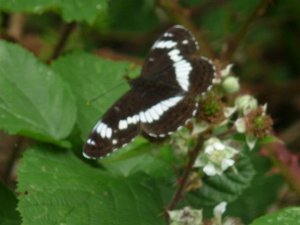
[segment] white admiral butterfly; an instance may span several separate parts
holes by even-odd
[[[208,90],[211,86],[215,73],[215,66],[207,59],[193,54],[198,50],[198,45],[192,34],[182,26],[176,25],[166,31],[154,44],[151,49],[143,67],[140,77],[130,80],[129,82],[131,89],[120,98],[104,115],[102,119],[94,127],[85,144],[83,154],[87,158],[95,158],[103,157],[131,142],[134,137],[141,133],[156,138],[161,138],[167,136],[185,124],[186,121],[195,115],[198,105],[195,99],[196,96]]]

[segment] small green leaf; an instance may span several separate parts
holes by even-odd
[[[284,142],[277,137],[272,135],[271,135],[258,139],[258,143],[256,144],[261,145],[272,143],[277,143],[275,142],[279,143],[283,143]]]
[[[223,201],[230,202],[234,201],[250,184],[254,175],[255,175],[255,171],[250,160],[246,156],[242,156],[236,165],[237,172],[230,170],[230,169],[221,176],[215,175],[217,176],[208,177],[203,180],[203,186],[197,191],[192,192],[186,197],[193,207],[205,207],[214,206]]]
[[[16,210],[17,202],[15,195],[9,190],[1,183],[0,184],[0,197],[1,201],[0,208],[0,225],[17,225],[21,224],[21,219],[19,214]]]
[[[19,203],[18,210],[20,211],[23,221],[23,225],[49,224],[84,225],[106,225],[110,224],[117,225],[130,225],[134,224],[143,225],[164,225],[163,212],[163,204],[161,199],[159,190],[155,181],[143,173],[136,174],[133,176],[125,177],[110,174],[99,169],[92,168],[81,161],[68,151],[57,151],[53,148],[48,147],[36,146],[26,151],[18,170],[19,183],[18,181]]]
[[[36,59],[32,54],[18,46],[0,40],[0,128],[11,134],[19,134],[30,137],[35,139],[57,143],[69,135],[75,122],[76,114],[76,107],[74,98],[70,89],[66,83],[55,73]]]
[[[82,139],[85,140],[89,132],[103,113],[128,89],[128,87],[123,76],[125,76],[129,68],[130,64],[125,62],[116,62],[99,58],[90,54],[77,52],[58,59],[58,60],[53,63],[53,69],[61,74],[64,79],[69,83],[77,99],[78,113],[78,126],[81,132]]]
[[[90,23],[94,22],[97,16],[105,17],[107,8],[107,4],[108,0],[63,0],[65,1],[57,0],[46,1],[36,0],[15,1],[11,0],[0,0],[1,9],[7,10],[13,12],[43,13],[50,10],[56,9],[60,10],[63,17],[66,22],[76,21],[81,22],[79,21],[84,21]]]
[[[266,215],[259,218],[254,221],[251,225],[295,225],[299,225],[300,223],[300,207],[293,207],[289,208],[283,209],[277,212]]]

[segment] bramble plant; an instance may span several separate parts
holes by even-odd
[[[277,24],[284,19],[280,11],[300,17],[300,6],[292,1],[277,2],[271,7],[268,0],[243,1],[147,0],[110,1],[106,0],[42,1],[33,0],[19,1],[0,0],[0,84],[0,113],[1,145],[0,158],[8,158],[0,169],[2,181],[0,185],[0,225],[66,224],[93,225],[235,225],[248,224],[255,225],[282,224],[299,224],[300,207],[286,207],[279,200],[288,186],[290,193],[300,197],[300,175],[299,156],[289,152],[272,127],[277,122],[268,114],[270,104],[259,101],[256,92],[244,87],[243,79],[252,75],[260,67],[264,74],[271,70],[260,63],[264,56],[261,49],[268,43],[273,43],[273,31],[266,25]],[[82,148],[93,125],[113,103],[130,88],[123,76],[136,77],[140,74],[141,62],[152,43],[161,32],[175,24],[181,24],[194,34],[200,46],[199,54],[211,59],[216,68],[216,76],[211,89],[196,97],[199,104],[198,112],[184,127],[167,138],[160,139],[137,137],[135,141],[108,156],[95,161],[83,159]],[[272,72],[286,71],[285,67],[280,69],[271,62]],[[13,147],[6,145],[10,137],[14,141]],[[288,40],[288,47],[300,42]],[[242,48],[245,42],[250,45],[249,49]]]

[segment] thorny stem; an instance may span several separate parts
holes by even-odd
[[[221,60],[224,64],[225,65],[230,61],[235,52],[239,46],[243,38],[245,37],[250,26],[253,21],[259,13],[260,11],[264,9],[270,0],[261,0],[259,4],[255,8],[246,20],[244,24],[242,25],[240,29],[234,37],[228,41],[228,45],[227,48],[221,57]]]
[[[194,34],[198,42],[201,43],[201,50],[203,54],[212,59],[216,57],[214,52],[209,43],[206,39],[201,30],[198,29],[193,23],[190,18],[189,13],[188,11],[184,9],[179,5],[177,1],[171,0],[159,0],[158,2],[159,4],[166,13],[175,21],[183,25],[184,26]]]
[[[173,196],[171,201],[169,205],[166,207],[165,212],[165,217],[168,222],[169,217],[168,216],[168,211],[173,210],[177,204],[181,199],[185,190],[186,184],[187,186],[189,176],[191,172],[196,159],[200,151],[204,141],[204,135],[200,135],[197,141],[196,145],[193,149],[189,154],[189,159],[187,164],[184,170],[184,172],[182,176],[179,180],[178,184],[178,188]]]
[[[168,216],[168,211],[173,210],[176,206],[178,202],[182,199],[186,186],[187,185],[189,176],[193,168],[193,166],[197,157],[198,156],[206,136],[211,133],[209,128],[207,132],[199,136],[196,144],[192,151],[189,152],[188,161],[188,162],[184,170],[184,172],[178,183],[178,188],[173,196],[171,201],[169,205],[165,208],[165,212],[164,212],[166,220],[168,221],[169,217]],[[220,137],[225,136],[229,134],[235,130],[233,126],[227,131],[222,133],[216,136]]]
[[[63,29],[61,33],[61,35],[54,49],[52,54],[47,61],[49,63],[53,60],[57,58],[61,53],[68,39],[72,33],[75,29],[78,23],[72,22],[71,23],[64,25]]]

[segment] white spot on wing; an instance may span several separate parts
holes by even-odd
[[[177,62],[176,61],[174,65],[175,69],[176,79],[178,83],[181,87],[183,90],[188,91],[189,85],[189,75],[192,70],[192,68],[191,64],[187,61],[183,59],[183,60]]]
[[[173,49],[172,51],[168,52],[168,54],[173,62],[177,62],[181,60],[182,58],[183,57],[179,55],[180,53],[181,52],[177,49]]]
[[[106,129],[108,128],[106,124],[102,123],[103,125],[101,129],[101,130],[100,134],[102,138],[105,138],[106,136]]]
[[[139,114],[141,121],[141,122],[146,123],[147,121],[146,117],[144,112],[140,112]]]
[[[158,104],[153,107],[152,107],[155,112],[156,112],[158,116],[161,116],[162,115],[164,111],[161,104],[160,103]]]
[[[118,126],[119,129],[122,130],[127,128],[128,126],[128,124],[126,120],[120,120]]]
[[[106,136],[107,138],[111,138],[112,136],[112,128],[108,127],[107,126],[106,132]]]
[[[156,105],[152,107],[148,110],[149,112],[149,113],[154,121],[159,119],[159,115],[155,112],[154,108]]]
[[[161,49],[167,48],[165,49],[170,49],[177,45],[177,43],[171,40],[166,40],[168,41],[162,40],[158,40],[160,41],[155,42],[153,46],[152,45],[152,49],[158,48]]]
[[[96,144],[94,140],[90,139],[88,139],[86,143],[90,145],[95,146]]]
[[[140,119],[139,116],[140,115],[135,115],[133,116],[134,118],[135,123],[138,123]]]
[[[101,131],[103,124],[100,120],[99,122],[96,122],[98,123],[94,126],[93,130],[95,130],[99,135],[101,132]]]
[[[145,111],[145,116],[148,123],[152,123],[153,120],[149,112],[149,110]]]
[[[96,159],[96,157],[92,157],[88,155],[84,152],[82,152],[82,154],[85,158],[90,159]]]
[[[182,44],[186,44],[184,45],[188,44],[188,40],[184,40],[183,39]]]
[[[152,122],[160,119],[161,115],[172,107],[176,105],[181,99],[182,101],[183,96],[176,96],[171,98],[170,98],[163,101],[153,106],[149,109],[144,112],[140,112],[140,114],[141,122],[146,123],[152,123]]]
[[[133,117],[129,117],[131,116],[127,117],[127,123],[130,124],[134,124],[133,119]]]
[[[173,37],[173,34],[168,32],[166,32],[165,34],[164,32],[164,37]]]
[[[112,145],[113,143],[114,145],[118,143],[119,142],[115,139],[113,139],[112,141]]]

